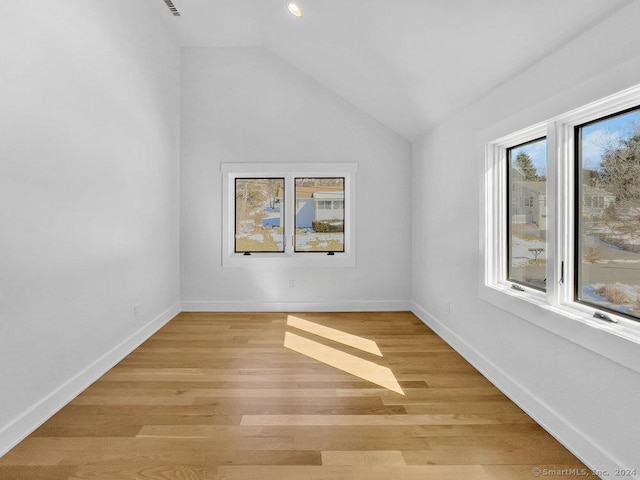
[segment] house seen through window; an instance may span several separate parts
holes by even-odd
[[[509,199],[508,204],[509,212],[507,224],[508,236],[508,248],[507,279],[540,290],[546,290],[547,221],[546,198],[547,142],[544,138],[509,148],[507,152],[508,164]]]
[[[295,178],[295,194],[297,207],[295,214],[295,239],[294,243],[296,252],[344,252],[344,225],[345,214],[344,210],[345,180],[342,176],[337,178]]]

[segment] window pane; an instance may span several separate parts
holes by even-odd
[[[635,317],[640,318],[640,110],[636,110],[586,124],[577,129],[578,146],[577,205],[578,216],[576,299],[595,306]]]
[[[508,268],[507,276],[508,280],[540,290],[546,291],[547,223],[546,180],[547,162],[547,139],[541,139],[508,149]]]
[[[345,180],[342,176],[338,178],[295,178],[295,202],[296,206],[295,219],[295,252],[344,252],[344,214]]]
[[[235,252],[284,252],[284,178],[236,178],[235,183]]]

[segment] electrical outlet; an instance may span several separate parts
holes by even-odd
[[[295,280],[289,280],[289,287],[291,288],[295,288]]]
[[[142,313],[142,309],[140,305],[141,304],[134,304],[133,310],[135,319],[136,318],[140,318],[140,317]]]

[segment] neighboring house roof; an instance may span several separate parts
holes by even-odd
[[[520,171],[515,168],[511,168],[509,174],[511,178],[512,181],[524,181],[525,177]]]
[[[317,193],[324,192],[344,192],[344,186],[296,186],[296,196],[299,198],[317,198]]]
[[[295,191],[297,199],[310,198],[317,198],[315,193],[324,192],[341,192],[344,196],[344,186],[296,186]],[[278,197],[281,198],[283,197],[283,192],[281,188],[278,193]]]
[[[327,192],[329,191],[315,192],[313,194],[313,198],[315,199],[328,200],[343,200],[344,198],[344,191],[340,190],[342,191],[335,191]]]

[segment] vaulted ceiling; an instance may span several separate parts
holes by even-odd
[[[173,18],[161,1],[157,0],[166,11],[166,19],[182,46],[216,47],[225,46],[261,46],[276,54],[408,140],[415,139],[429,128],[478,99],[634,0],[297,0],[305,15],[300,20],[288,13],[285,0],[172,0],[182,16]]]

